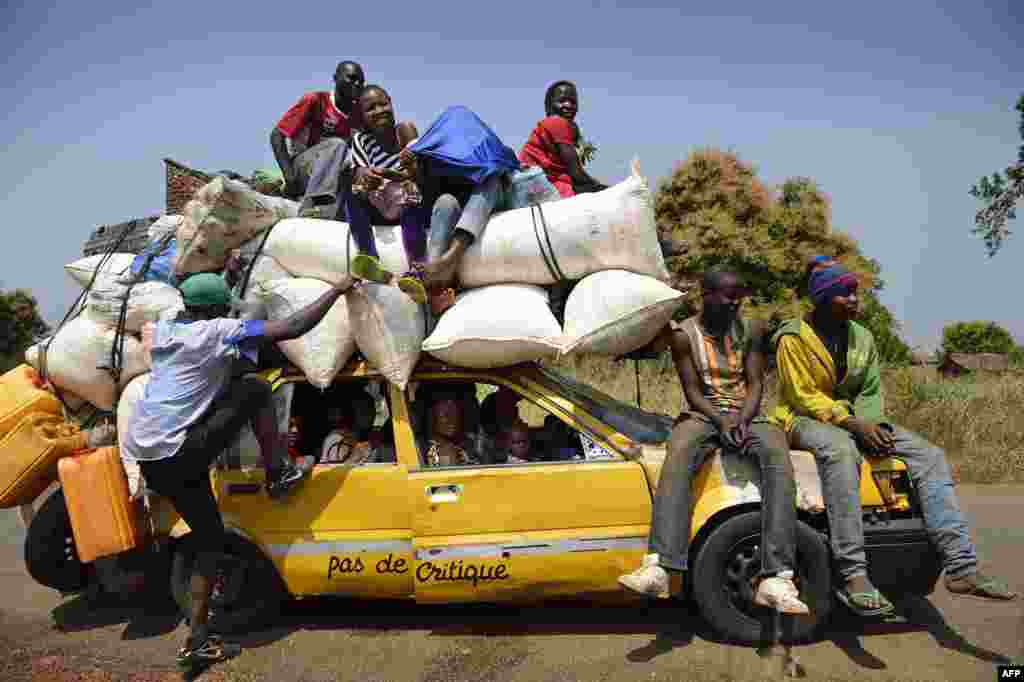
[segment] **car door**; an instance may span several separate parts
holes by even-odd
[[[424,602],[529,600],[588,593],[621,592],[616,577],[635,568],[645,550],[651,507],[649,492],[641,466],[617,456],[603,460],[538,462],[433,468],[421,465],[422,459],[414,460],[409,470],[408,485],[413,517],[413,544],[416,600]],[[564,410],[557,410],[547,397],[500,375],[451,374],[422,376],[419,391],[429,382],[456,379],[491,382],[511,388],[526,400],[578,429],[581,425]]]
[[[338,464],[315,466],[308,480],[282,501],[271,501],[263,490],[263,472],[260,466],[241,467],[218,472],[216,486],[225,523],[237,527],[261,546],[274,563],[291,593],[297,595],[344,595],[387,598],[411,597],[413,593],[411,511],[407,488],[407,468],[402,462],[354,465]]]

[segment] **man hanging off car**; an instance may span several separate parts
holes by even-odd
[[[151,377],[121,444],[121,453],[138,461],[148,487],[168,499],[190,529],[190,537],[196,548],[196,569],[191,579],[191,632],[184,648],[178,654],[178,665],[188,672],[238,652],[209,633],[207,623],[211,586],[224,545],[225,529],[210,485],[209,466],[237,436],[245,423],[251,423],[264,459],[267,492],[272,499],[280,498],[302,480],[304,473],[288,459],[286,439],[279,433],[270,384],[255,375],[238,375],[239,368],[257,362],[258,344],[297,338],[312,329],[353,282],[347,276],[311,304],[283,320],[272,321],[228,319],[230,296],[223,278],[210,272],[191,276],[179,285],[185,307],[175,320],[157,322],[152,329]]]

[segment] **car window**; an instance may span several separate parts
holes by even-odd
[[[410,415],[421,465],[432,467],[465,466],[503,466],[596,460],[620,460],[621,456],[604,446],[598,438],[573,428],[558,416],[511,388],[483,381],[448,380],[438,379],[416,383],[407,393]]]
[[[635,442],[645,444],[661,444],[667,442],[670,436],[674,420],[669,416],[646,411],[619,401],[603,392],[546,368],[537,368],[541,376],[556,391],[568,397],[598,419]]]

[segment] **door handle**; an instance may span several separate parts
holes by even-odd
[[[440,484],[438,485],[431,485],[426,487],[426,494],[431,504],[455,502],[459,500],[463,491],[463,486],[460,484]]]

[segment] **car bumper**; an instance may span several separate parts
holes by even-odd
[[[889,594],[906,594],[927,595],[932,592],[942,571],[941,558],[928,537],[922,518],[869,522],[866,518],[864,528],[869,577],[876,587]]]

